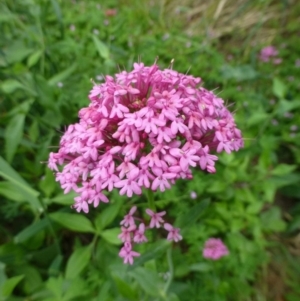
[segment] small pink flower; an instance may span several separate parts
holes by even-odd
[[[145,235],[144,234],[145,230],[145,226],[144,223],[142,223],[138,226],[140,227],[135,231],[133,241],[137,243],[147,242],[148,241]]]
[[[146,209],[146,213],[151,217],[150,226],[150,228],[155,228],[153,227],[159,228],[161,227],[161,223],[164,223],[164,221],[161,217],[165,215],[166,213],[166,211],[161,212],[157,213],[156,213],[149,209]]]
[[[196,199],[197,197],[197,193],[195,191],[191,191],[190,196],[191,199]]]
[[[274,58],[273,60],[273,64],[277,65],[282,63],[282,59],[280,58]]]
[[[136,257],[140,256],[140,254],[134,251],[132,251],[132,247],[130,242],[125,242],[124,246],[122,248],[119,253],[119,256],[124,259],[124,264],[130,263],[128,264],[132,265],[133,263],[133,258]]]
[[[115,16],[117,14],[117,10],[115,9],[109,9],[105,10],[105,15],[108,17]]]
[[[268,46],[266,47],[265,47],[261,50],[260,55],[260,60],[264,62],[268,62],[272,56],[273,57],[274,57],[278,55],[278,53],[277,49],[273,46]]]
[[[224,244],[221,239],[213,238],[209,238],[205,243],[203,251],[203,257],[208,259],[217,260],[224,256],[228,255],[229,253],[228,249],[227,248]]]
[[[131,240],[131,235],[136,229],[136,225],[131,225],[129,228],[121,227],[121,232],[122,230],[121,234],[118,235],[118,238],[124,242],[130,242]]]
[[[120,223],[120,225],[125,225],[123,226],[128,227],[130,226],[135,225],[135,221],[134,220],[133,215],[136,211],[137,207],[135,206],[133,206],[130,210],[129,212]]]
[[[167,223],[165,223],[164,226],[165,229],[169,232],[167,238],[167,240],[178,242],[178,241],[182,240],[182,236],[179,233],[180,229],[179,228],[175,228],[171,225]]]

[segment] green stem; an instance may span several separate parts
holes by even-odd
[[[154,199],[154,195],[152,190],[150,189],[148,189],[147,194],[148,202],[150,210],[151,209],[155,211],[156,211],[156,209]]]
[[[51,232],[53,236],[56,247],[58,254],[62,255],[62,251],[60,245],[58,237],[56,234],[55,230],[54,230],[52,222],[47,212],[47,209],[43,201],[44,200],[39,199],[41,205],[43,209],[43,213],[48,222],[48,225]]]
[[[174,273],[174,268],[172,258],[172,246],[170,246],[170,247],[167,251],[167,260],[169,268],[170,275],[169,275],[168,279],[164,288],[164,294],[167,295],[168,290],[173,279]]]
[[[216,300],[217,294],[217,289],[218,285],[217,280],[217,276],[216,271],[215,262],[212,262],[212,267],[213,267],[212,271],[213,281],[212,280],[213,284],[213,290],[214,300]]]

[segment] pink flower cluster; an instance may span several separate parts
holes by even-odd
[[[205,243],[203,251],[203,257],[208,259],[217,260],[224,256],[228,255],[229,253],[228,249],[227,248],[224,244],[221,239],[213,238],[209,238]]]
[[[265,47],[261,50],[260,55],[259,57],[261,61],[265,62],[269,62],[273,57],[273,63],[276,64],[280,64],[282,61],[282,59],[277,57],[278,53],[277,49],[273,46],[269,46]]]
[[[215,161],[219,158],[212,153],[224,151],[228,153],[239,150],[243,145],[241,133],[237,128],[232,115],[226,107],[223,100],[210,91],[199,86],[201,79],[188,75],[179,73],[171,69],[160,70],[156,64],[146,68],[143,63],[134,63],[134,69],[130,72],[123,71],[114,77],[106,76],[105,83],[94,86],[89,95],[91,102],[89,106],[80,110],[78,123],[69,126],[61,139],[58,153],[50,153],[48,166],[56,172],[56,179],[67,194],[72,189],[78,193],[74,207],[78,211],[88,212],[91,204],[96,208],[100,202],[108,202],[105,191],[111,191],[115,188],[120,189],[120,194],[130,197],[134,194],[140,195],[143,188],[163,191],[170,188],[179,178],[192,179],[191,168],[197,166],[210,173],[215,173]]]
[[[145,226],[145,223],[141,222],[137,227],[135,220],[141,220],[133,216],[137,209],[137,207],[133,206],[121,222],[121,233],[118,237],[121,239],[124,244],[119,253],[119,257],[123,258],[125,264],[133,264],[134,258],[140,256],[139,253],[132,250],[132,243],[142,243],[148,241],[145,235],[145,230],[148,228],[160,228],[162,225],[168,232],[167,240],[178,242],[183,237],[179,234],[180,228],[174,228],[170,223],[165,223],[162,217],[167,213],[165,211],[156,213],[149,209],[146,209],[146,213],[151,217],[150,223],[148,227]]]

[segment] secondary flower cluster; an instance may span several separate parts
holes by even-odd
[[[211,153],[226,151],[228,153],[243,148],[243,142],[240,131],[236,126],[232,115],[226,107],[223,100],[210,91],[200,86],[201,79],[188,75],[179,73],[171,69],[160,70],[156,64],[146,68],[143,63],[134,63],[134,69],[130,72],[123,71],[114,77],[106,76],[105,83],[94,86],[89,95],[91,102],[89,106],[80,110],[78,123],[69,126],[61,139],[58,153],[51,153],[49,157],[48,166],[56,172],[56,179],[67,194],[72,189],[79,195],[75,199],[74,207],[78,211],[88,212],[90,203],[96,208],[100,202],[108,202],[108,197],[102,192],[116,188],[120,189],[120,194],[130,197],[134,194],[140,195],[143,188],[163,191],[171,187],[178,178],[192,179],[191,167],[198,167],[211,173],[215,172],[215,161],[219,158]],[[63,166],[60,170],[57,165]]]
[[[278,57],[278,50],[273,46],[267,46],[262,49],[261,50],[259,58],[262,62],[268,62],[272,60],[275,65],[280,64],[282,61],[282,59]]]
[[[209,238],[205,243],[203,251],[203,257],[208,259],[217,260],[224,256],[228,255],[229,253],[228,249],[227,248],[224,244],[221,239],[213,238]]]
[[[173,227],[170,223],[165,223],[162,217],[167,213],[165,211],[156,213],[149,209],[146,209],[146,213],[151,217],[150,223],[148,227],[143,223],[141,223],[137,226],[135,219],[140,221],[140,219],[133,216],[136,211],[136,206],[133,206],[121,222],[121,233],[118,237],[124,242],[124,246],[120,249],[119,256],[123,259],[125,264],[133,264],[134,257],[140,256],[140,254],[132,250],[132,243],[142,243],[148,241],[145,235],[145,230],[148,228],[160,228],[162,225],[168,232],[167,240],[178,242],[182,237],[179,233],[180,229]]]

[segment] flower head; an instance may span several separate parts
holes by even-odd
[[[213,238],[209,238],[205,243],[203,251],[203,257],[208,259],[217,260],[224,256],[228,255],[229,253],[228,249],[227,248],[224,244],[221,239]]]
[[[164,226],[164,227],[169,233],[168,232],[167,240],[178,242],[178,241],[182,240],[182,236],[179,233],[180,229],[179,228],[175,228],[171,225],[169,223],[165,223]]]
[[[124,246],[122,248],[119,253],[119,256],[124,259],[124,264],[126,264],[128,263],[132,265],[133,263],[133,258],[136,257],[140,256],[140,254],[134,251],[132,251],[132,247],[130,242],[125,242]]]
[[[237,129],[232,115],[224,105],[224,101],[212,92],[200,86],[201,79],[189,75],[183,74],[171,69],[160,70],[156,63],[148,67],[141,63],[135,63],[131,72],[122,71],[114,77],[106,76],[104,83],[94,85],[89,95],[90,101],[89,106],[79,111],[79,122],[69,126],[61,139],[58,152],[49,154],[48,167],[56,172],[56,177],[67,194],[71,189],[78,193],[80,198],[75,199],[75,208],[80,211],[88,212],[89,208],[88,204],[93,204],[95,208],[99,203],[109,201],[103,192],[119,189],[121,195],[125,194],[129,197],[142,194],[142,188],[163,191],[170,188],[180,178],[192,179],[191,167],[198,167],[210,173],[215,173],[215,161],[219,158],[212,153],[225,151],[229,153],[243,147],[241,132]]]
[[[135,231],[133,239],[134,242],[139,243],[147,242],[148,241],[144,233],[145,233],[145,224],[143,223],[141,223],[136,231]]]
[[[135,225],[135,221],[134,220],[133,215],[136,211],[137,207],[135,206],[133,206],[130,210],[129,212],[120,223],[120,225],[125,225],[123,226],[128,227],[130,226]]]
[[[197,197],[197,193],[195,191],[191,191],[190,194],[190,198],[192,199],[196,199]]]
[[[164,223],[164,220],[162,218],[166,213],[165,211],[157,213],[156,213],[149,209],[146,209],[146,213],[151,217],[150,226],[150,228],[155,228],[153,227],[159,228],[161,227],[161,223]]]
[[[273,46],[267,46],[265,47],[261,50],[260,55],[259,57],[261,61],[266,62],[267,62],[271,59],[269,58],[275,57],[279,54],[278,53],[277,49]]]
[[[118,238],[122,240],[124,242],[129,242],[131,241],[131,237],[134,232],[136,229],[136,225],[134,224],[127,228],[123,227],[121,227],[121,234],[118,235]]]

